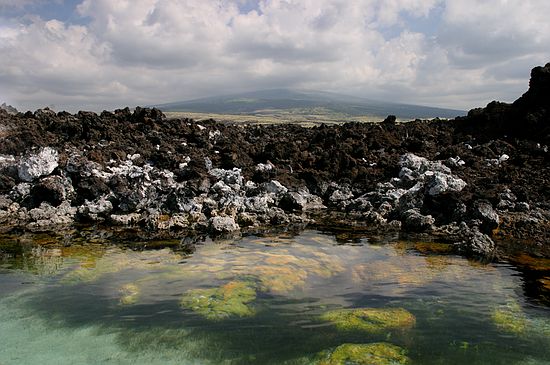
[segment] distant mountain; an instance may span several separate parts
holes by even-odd
[[[431,118],[452,118],[465,115],[466,111],[378,101],[334,93],[313,91],[303,91],[283,89],[272,89],[229,95],[218,96],[154,105],[165,112],[188,112],[245,115],[262,115],[271,114],[275,111],[287,111],[295,115],[316,113],[323,114],[338,114],[348,117],[368,116],[382,118],[388,115],[395,115],[400,119]]]

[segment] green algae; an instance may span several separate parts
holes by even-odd
[[[127,283],[122,286],[119,290],[119,291],[121,295],[119,302],[122,305],[132,305],[136,303],[138,299],[140,294],[140,290],[139,286],[134,283]]]
[[[186,292],[180,302],[180,305],[191,310],[210,320],[222,320],[231,317],[248,317],[252,316],[256,313],[253,308],[248,304],[256,299],[256,292],[249,282],[233,281],[218,288],[198,289],[193,289]]]
[[[27,308],[18,318],[7,318],[13,326],[0,328],[4,345],[0,352],[0,363],[14,363],[22,348],[30,349],[24,363],[69,364],[109,361],[118,363],[243,364],[400,364],[400,360],[385,356],[362,357],[349,347],[367,346],[369,341],[388,341],[406,347],[416,363],[460,364],[517,363],[532,355],[532,364],[546,363],[549,341],[547,311],[525,306],[526,328],[520,338],[503,331],[495,336],[497,328],[491,318],[491,310],[513,298],[521,304],[513,271],[510,280],[505,266],[502,275],[491,266],[476,265],[456,256],[422,255],[415,250],[397,251],[393,245],[336,246],[310,245],[300,246],[301,241],[286,239],[261,245],[246,238],[233,242],[206,242],[190,255],[165,257],[163,253],[131,250],[105,245],[94,253],[87,253],[87,247],[44,247],[34,250],[33,260],[48,260],[53,266],[60,258],[64,262],[59,274],[42,281],[32,277],[28,280],[18,272],[4,283],[7,295],[33,283],[58,283],[69,271],[76,270],[82,275],[97,271],[97,276],[79,282],[76,286],[48,285],[16,306],[8,304],[6,309]],[[357,306],[360,302],[373,306],[405,307],[416,315],[418,330],[404,331],[399,327],[372,333],[360,330],[340,331],[330,322],[319,323],[320,311]],[[244,283],[258,293],[256,299],[244,304],[255,316],[232,314],[213,320],[180,304],[186,293],[207,288],[220,291],[225,284],[236,281]],[[29,318],[46,319],[39,332],[25,332],[30,325]],[[120,265],[114,261],[120,259],[119,252],[133,257]],[[98,347],[97,351],[83,351],[86,342]],[[349,283],[355,273],[362,275],[359,282]],[[404,300],[395,297],[392,290],[406,294]],[[319,358],[314,354],[321,349],[329,349]],[[76,361],[83,354],[89,352],[90,358]],[[477,340],[482,332],[492,337]],[[109,263],[117,267],[107,275]],[[39,356],[58,358],[44,362]],[[425,285],[426,290],[413,290]],[[324,266],[332,261],[333,267]]]
[[[550,271],[550,258],[544,258],[534,257],[524,253],[511,257],[510,260],[516,265],[528,268],[529,270],[538,271]]]
[[[321,319],[333,323],[338,330],[351,331],[365,331],[371,333],[375,333],[392,329],[405,329],[413,327],[416,321],[414,315],[402,308],[359,308],[357,309],[342,309],[330,311],[321,315]]]
[[[396,243],[395,244],[395,249],[400,251],[413,250],[419,252],[423,254],[448,254],[454,252],[454,247],[452,244],[437,242],[429,242],[425,241],[413,242],[401,241]]]
[[[511,299],[504,305],[498,307],[493,310],[491,317],[493,323],[500,331],[522,337],[528,338],[542,338],[546,341],[550,340],[550,319],[546,317],[528,316],[520,305],[516,300]]]
[[[528,320],[520,305],[516,301],[511,301],[506,304],[495,309],[492,314],[492,319],[497,328],[503,331],[514,334],[518,335],[522,334],[527,330],[528,324]]]
[[[387,343],[373,343],[369,344],[342,344],[330,353],[323,353],[319,356],[325,358],[321,360],[316,365],[390,365],[407,364],[411,361],[406,355],[406,350],[394,345]]]
[[[223,282],[238,281],[247,282],[249,288],[267,293],[284,294],[303,288],[312,277],[328,278],[345,269],[340,261],[321,251],[316,251],[314,247],[294,247],[292,254],[286,247],[268,248],[265,252],[252,248],[236,248],[232,245],[215,243],[203,246],[198,253],[188,256],[184,256],[169,249],[149,251],[134,251],[113,246],[105,248],[97,254],[87,254],[85,250],[76,247],[71,250],[76,260],[63,275],[61,282],[70,285],[97,282],[106,278],[117,281],[113,295],[123,307],[141,302],[146,303],[151,300],[155,289],[155,283],[168,281],[193,283],[190,288],[199,287],[214,280]],[[195,289],[186,296],[195,296],[195,307],[204,307],[202,313],[213,312],[204,316],[212,318],[225,316],[216,312],[222,310],[239,317],[251,315],[250,308],[246,304],[240,305],[229,298],[228,306],[220,308],[220,300],[212,302],[212,298],[220,298],[220,293],[213,290]],[[200,296],[210,298],[210,310],[205,309],[206,304],[201,302]],[[192,301],[187,301],[188,307],[192,305]],[[126,280],[131,275],[131,281]],[[188,285],[184,290],[190,289]]]
[[[456,250],[452,244],[435,242],[418,242],[414,244],[414,249],[419,252],[426,254],[428,253],[443,254],[448,254],[453,252]]]

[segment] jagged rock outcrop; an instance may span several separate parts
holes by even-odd
[[[18,110],[14,107],[10,105],[7,105],[5,102],[0,105],[0,109],[1,109],[5,111],[10,114],[17,114],[18,112]]]
[[[472,109],[466,118],[460,118],[461,124],[459,128],[466,132],[479,135],[483,134],[485,138],[493,138],[508,135],[524,138],[532,138],[537,134],[537,139],[547,145],[550,144],[550,62],[543,66],[536,67],[532,70],[529,85],[529,90],[513,103],[509,104],[495,101],[491,102],[484,108]]]

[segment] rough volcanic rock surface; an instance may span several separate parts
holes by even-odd
[[[438,120],[397,123],[392,117],[379,124],[355,123],[307,128],[297,125],[231,125],[208,121],[198,122],[188,119],[169,120],[157,109],[136,108],[132,113],[128,108],[99,114],[88,112],[73,114],[46,109],[12,115],[0,109],[0,227],[4,231],[16,228],[45,230],[58,225],[80,222],[140,227],[145,230],[194,230],[223,234],[250,227],[336,221],[365,229],[386,229],[434,235],[454,242],[463,253],[485,256],[494,255],[494,238],[520,239],[545,254],[549,255],[550,168],[550,65],[533,69],[530,90],[513,104],[491,103],[485,108],[472,110],[468,116],[449,121]]]

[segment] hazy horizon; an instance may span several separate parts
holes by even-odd
[[[492,100],[513,101],[527,90],[530,68],[550,62],[550,23],[546,20],[550,10],[550,2],[542,0],[488,0],[483,2],[471,0],[360,0],[352,1],[330,0],[146,0],[124,1],[92,0],[0,0],[0,100],[21,110],[34,110],[48,105],[58,110],[108,110],[126,106],[149,105],[270,89],[315,90],[383,101],[464,110],[485,105]]]

